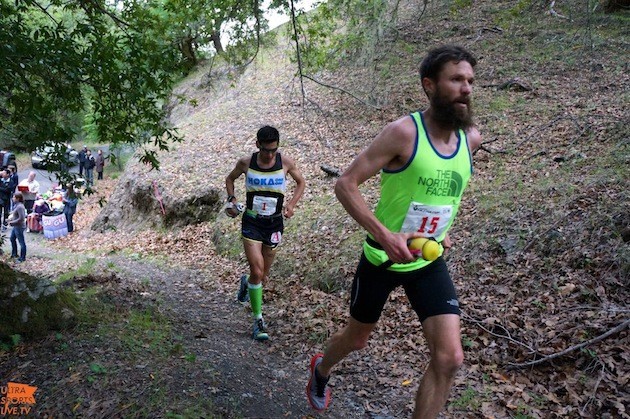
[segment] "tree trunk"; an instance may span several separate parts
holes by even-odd
[[[195,38],[189,35],[179,41],[179,48],[185,60],[189,63],[191,68],[197,64],[195,52]]]
[[[217,52],[217,54],[222,54],[224,51],[221,41],[220,36],[220,32],[218,31],[214,31],[211,35],[210,39],[211,39],[215,48]]]

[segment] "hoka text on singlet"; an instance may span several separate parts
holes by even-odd
[[[270,216],[280,214],[282,209],[284,196],[286,189],[286,180],[280,153],[278,151],[274,166],[268,169],[263,169],[258,166],[257,161],[258,153],[254,153],[251,158],[245,181],[247,200],[246,198],[247,213],[253,215]]]

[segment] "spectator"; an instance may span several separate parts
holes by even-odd
[[[86,177],[85,175],[87,185],[92,187],[93,183],[93,171],[96,164],[95,159],[91,152],[92,151],[88,149],[86,153],[86,157],[85,161],[84,166],[86,173]]]
[[[13,227],[10,238],[12,252],[11,253],[11,257],[19,259],[18,262],[24,262],[25,260],[27,248],[24,237],[24,233],[26,226],[26,211],[23,202],[23,194],[20,192],[16,192],[13,197],[14,204],[14,208],[9,221],[10,225]],[[17,246],[18,240],[20,244],[20,254],[18,258]]]
[[[11,210],[12,210],[13,205],[13,201],[12,199],[14,194],[17,190],[18,182],[19,184],[17,170],[15,166],[11,165],[10,165],[6,167],[9,173],[10,198]]]
[[[83,178],[83,173],[85,166],[86,159],[88,150],[86,145],[84,145],[82,150],[78,152],[79,168],[79,176]]]
[[[2,169],[0,172],[0,219],[2,223],[1,231],[7,231],[7,221],[11,205],[12,192],[10,178],[10,174],[8,170]]]
[[[13,187],[12,191],[11,189],[12,195],[17,191],[17,187],[19,183],[19,180],[16,166],[12,165],[9,165],[8,168],[10,170],[11,178],[11,183]]]
[[[35,201],[40,187],[39,183],[36,179],[35,181],[36,175],[35,171],[31,171],[26,179],[22,181],[18,184],[18,189],[23,195],[23,202],[26,209],[27,213],[31,212]]]
[[[42,232],[42,215],[50,211],[50,207],[47,202],[43,199],[41,195],[38,195],[36,200],[34,204],[32,213],[27,215],[27,232]]]
[[[102,180],[103,178],[103,172],[105,163],[105,159],[103,155],[102,149],[98,149],[97,155],[95,159],[95,167],[97,174],[97,180]]]
[[[66,218],[67,224],[68,232],[73,232],[73,215],[75,214],[78,201],[78,197],[72,185],[68,185],[68,188],[65,195],[63,199],[64,207],[63,212]]]
[[[38,195],[33,208],[33,213],[38,214],[40,215],[50,211],[50,207],[48,203],[45,201],[41,195]]]

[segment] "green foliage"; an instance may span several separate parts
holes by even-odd
[[[176,52],[166,38],[153,36],[146,28],[158,27],[157,17],[141,4],[130,2],[122,12],[110,6],[81,2],[53,3],[44,8],[38,3],[30,0],[13,2],[0,0],[0,55],[4,64],[0,69],[0,138],[17,150],[30,151],[42,145],[57,142],[69,143],[80,134],[82,122],[88,114],[89,138],[111,144],[126,143],[141,144],[150,143],[158,149],[166,149],[169,141],[178,139],[174,130],[167,125],[163,107],[179,70]],[[159,168],[154,150],[147,150],[141,160]]]
[[[96,263],[96,258],[88,258],[84,263],[75,270],[70,271],[62,274],[56,278],[55,282],[59,284],[66,282],[73,279],[77,277],[81,277],[90,275],[95,273]]]
[[[397,17],[397,9],[388,6],[388,2],[384,0],[359,1],[355,0],[330,0],[320,5],[315,11],[308,14],[298,14],[297,25],[301,57],[304,70],[312,72],[316,72],[322,69],[333,69],[345,60],[355,60],[357,64],[370,66],[384,55],[385,49],[382,42],[393,30]]]
[[[178,48],[187,70],[191,69],[205,55],[224,54],[229,63],[239,65],[249,61],[257,52],[261,34],[268,29],[268,23],[265,18],[259,1],[247,2],[236,0],[204,0],[196,2],[191,2],[183,0],[164,0],[161,4],[155,7],[156,12],[160,13],[166,23],[156,34],[164,33]],[[228,45],[223,45],[224,40],[228,40]]]
[[[21,335],[17,334],[13,334],[8,337],[8,339],[2,340],[0,340],[0,351],[9,351],[18,346],[22,340],[22,339]]]
[[[172,335],[172,326],[169,320],[155,308],[148,308],[143,311],[131,311],[128,315],[128,320],[121,331],[120,336],[121,341],[125,347],[130,353],[139,354],[149,352],[165,356],[172,355],[176,353],[177,344],[173,342],[178,339]]]
[[[450,404],[457,408],[462,409],[478,410],[480,407],[483,400],[483,396],[478,393],[478,391],[471,387],[467,387],[462,394]]]
[[[474,1],[470,0],[454,0],[453,3],[450,8],[451,13],[460,13],[464,12],[465,14],[465,11],[461,10],[472,6]]]

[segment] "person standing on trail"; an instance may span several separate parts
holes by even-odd
[[[87,155],[87,145],[83,145],[83,148],[79,151],[78,155],[79,167],[79,176],[83,178],[83,174],[85,167]]]
[[[24,232],[26,228],[26,210],[23,201],[24,201],[22,192],[16,192],[13,196],[13,210],[9,219],[9,223],[13,228],[10,236],[11,250],[11,258],[17,258],[18,262],[24,262],[26,257],[27,249],[24,236]],[[20,245],[20,252],[18,257],[18,250],[17,245],[18,241]]]
[[[253,338],[257,340],[268,340],[268,335],[262,314],[263,284],[267,281],[271,266],[274,260],[277,247],[281,242],[283,230],[283,216],[289,218],[293,216],[295,208],[305,189],[305,181],[292,158],[278,151],[280,137],[277,129],[270,126],[263,126],[257,133],[256,146],[259,151],[239,159],[235,167],[226,178],[226,189],[227,193],[226,212],[231,217],[237,217],[242,210],[235,196],[235,180],[245,173],[246,202],[242,219],[242,236],[245,253],[249,264],[249,274],[241,276],[237,300],[242,303],[250,302],[254,320],[253,327]],[[297,184],[291,199],[287,203],[285,199],[287,174],[291,176]]]
[[[95,159],[90,150],[89,149],[86,151],[85,164],[84,162],[85,174],[86,184],[90,187],[94,185],[93,173],[96,163]]]
[[[103,180],[103,174],[105,163],[105,158],[104,158],[102,149],[97,150],[97,155],[95,159],[95,169],[97,173],[97,180]]]
[[[331,391],[327,384],[333,367],[352,352],[366,347],[390,293],[398,286],[403,287],[412,307],[419,317],[430,353],[430,360],[416,395],[413,418],[435,418],[447,401],[456,373],[464,360],[460,334],[460,312],[456,292],[442,255],[452,245],[448,232],[458,211],[463,191],[472,173],[472,153],[481,143],[481,136],[472,123],[471,97],[476,59],[466,50],[457,46],[444,46],[430,51],[420,66],[420,80],[430,103],[426,110],[405,116],[387,125],[341,176],[335,186],[335,194],[346,210],[368,233],[352,286],[348,324],[327,341],[324,353],[312,356],[310,364],[310,377],[306,390],[308,400],[314,409],[321,411],[329,407]],[[408,247],[408,240],[419,237],[431,238],[439,243],[439,257],[432,262],[413,255]],[[359,189],[360,185],[379,172],[381,177],[381,195],[374,213],[370,210]]]
[[[31,171],[26,179],[22,180],[18,186],[18,190],[21,186],[23,189],[23,200],[25,208],[26,208],[27,214],[32,212],[32,209],[37,196],[39,193],[40,185],[36,178],[36,172]]]
[[[0,213],[1,231],[6,231],[7,229],[8,222],[7,222],[9,215],[12,203],[12,193],[10,175],[10,171],[6,169],[0,169]]]
[[[74,231],[73,217],[76,212],[77,207],[78,203],[78,196],[72,184],[68,184],[65,195],[63,198],[63,203],[64,205],[63,210],[66,220],[68,231],[70,233]]]

